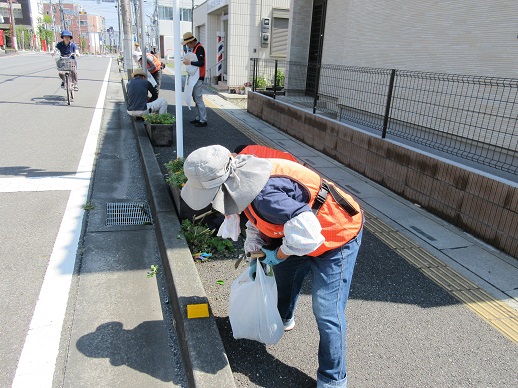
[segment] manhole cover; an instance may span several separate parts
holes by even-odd
[[[150,208],[148,202],[124,202],[122,203],[107,203],[106,212],[106,225],[149,225],[153,224],[153,220]]]

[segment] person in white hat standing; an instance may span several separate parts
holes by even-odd
[[[352,276],[362,237],[364,218],[359,205],[352,197],[313,171],[291,160],[258,158],[252,155],[234,155],[227,149],[219,144],[194,150],[184,161],[184,173],[188,179],[181,192],[182,199],[193,209],[200,210],[211,204],[215,210],[227,216],[243,213],[248,217],[245,245],[246,253],[261,249],[266,255],[262,262],[273,266],[278,292],[278,309],[284,324],[285,332],[295,327],[294,312],[304,277],[311,273],[313,313],[316,319],[320,336],[318,355],[317,388],[347,387],[346,364],[346,326],[345,309],[349,293]],[[255,279],[256,261],[251,261],[250,276]]]
[[[199,78],[193,88],[193,98],[195,102],[197,111],[196,119],[190,122],[197,127],[207,127],[207,114],[205,105],[203,101],[203,84],[206,73],[205,51],[204,47],[200,44],[191,32],[186,32],[183,36],[182,45],[186,45],[197,57],[197,61],[192,61],[187,56],[183,60],[184,65],[192,65],[200,68]]]

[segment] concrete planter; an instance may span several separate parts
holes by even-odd
[[[180,192],[181,191],[177,186],[168,185],[170,194],[173,200],[178,216],[180,220],[187,219],[191,219],[196,216],[203,214],[211,210],[211,205],[210,205],[203,209],[199,210],[193,210],[185,203],[181,197]]]
[[[152,146],[165,147],[169,147],[174,144],[175,134],[175,124],[152,124],[148,122],[145,122],[145,127],[151,142]]]

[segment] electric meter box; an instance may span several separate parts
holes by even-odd
[[[261,32],[264,33],[269,33],[270,31],[270,18],[264,18],[262,19],[261,28]]]
[[[266,33],[262,33],[261,36],[261,46],[264,47],[268,47],[270,38],[270,34]]]

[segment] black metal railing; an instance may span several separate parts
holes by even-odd
[[[382,137],[393,136],[513,174],[518,175],[518,79],[458,75],[375,68],[368,68],[269,60],[253,58],[251,62],[250,76],[253,90],[303,106],[312,109],[313,113],[322,112],[333,116],[337,119],[356,123],[380,132]]]

